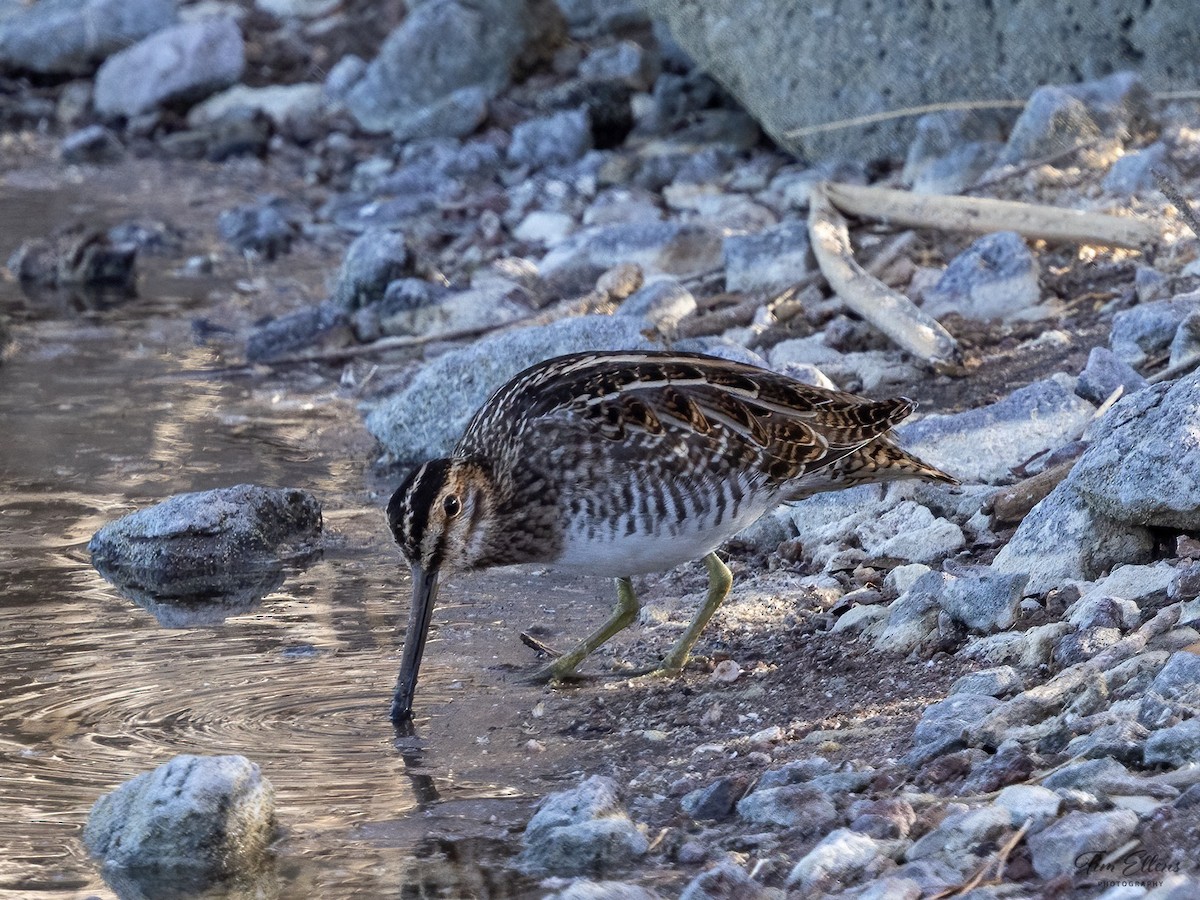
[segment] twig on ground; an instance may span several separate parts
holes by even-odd
[[[1174,379],[1190,373],[1200,365],[1200,354],[1196,354],[1147,378],[1148,384],[1155,384]]]
[[[1097,137],[1086,141],[1083,141],[1048,155],[1016,165],[1007,168],[1003,171],[974,183],[964,188],[961,193],[966,194],[994,186],[1021,176],[1042,166],[1055,164],[1079,152],[1096,146],[1105,138]]]
[[[1200,220],[1191,206],[1167,175],[1157,168],[1152,168],[1151,173],[1159,189],[1170,201],[1188,225],[1194,236],[1200,237]]]
[[[1030,817],[1018,830],[1012,834],[1004,844],[978,868],[972,877],[961,885],[948,888],[932,896],[929,900],[944,900],[944,898],[965,896],[983,883],[985,877],[992,868],[996,868],[992,881],[1002,880],[1002,872],[1012,852],[1034,823]]]
[[[954,367],[962,363],[957,342],[939,323],[898,292],[891,289],[866,272],[854,259],[846,223],[831,201],[830,192],[840,186],[822,182],[815,185],[811,191],[808,225],[811,243],[820,268],[829,284],[848,307],[889,337],[901,348],[935,367]]]
[[[910,118],[936,112],[964,110],[968,111],[994,109],[1022,109],[1027,103],[1023,100],[991,100],[989,101],[948,101],[879,112],[792,129],[782,134],[786,138],[799,138],[814,134],[823,133],[903,118]]]
[[[1015,231],[1026,237],[1062,242],[1102,245],[1136,249],[1159,238],[1159,229],[1152,223],[1132,218],[987,198],[915,194],[900,190],[835,183],[823,183],[827,196],[842,211],[864,217],[887,220],[905,226],[982,233],[1003,230]]]

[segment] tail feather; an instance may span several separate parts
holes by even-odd
[[[886,437],[879,437],[823,468],[809,472],[789,483],[786,497],[786,501],[796,501],[822,492],[840,489],[866,483],[882,483],[911,478],[953,484],[960,483],[957,479],[902,449]]]

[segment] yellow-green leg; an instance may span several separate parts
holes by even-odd
[[[732,583],[732,573],[713,551],[704,558],[709,574],[709,588],[705,601],[691,623],[664,659],[655,675],[676,675],[681,672],[688,659],[689,653],[712,616],[729,593]]]
[[[629,577],[615,578],[618,601],[612,615],[600,628],[580,642],[570,651],[561,656],[535,674],[534,680],[559,680],[571,678],[580,664],[597,649],[633,622],[638,613],[640,607]]]

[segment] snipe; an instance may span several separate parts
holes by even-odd
[[[909,399],[873,400],[811,386],[753,366],[691,353],[647,352],[584,352],[555,358],[526,369],[500,388],[473,417],[450,457],[423,463],[394,493],[387,508],[390,529],[411,565],[414,593],[391,715],[397,724],[411,718],[412,702],[440,575],[521,563],[542,563],[561,570],[616,577],[618,603],[609,621],[543,670],[547,678],[568,678],[588,655],[635,619],[639,606],[628,576],[664,570],[703,556],[711,578],[707,597],[690,625],[662,662],[660,673],[680,672],[701,631],[729,591],[732,575],[713,550],[781,502],[857,484],[913,477],[955,483],[953,478],[900,449],[887,433],[914,410]]]

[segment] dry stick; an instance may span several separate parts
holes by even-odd
[[[1159,230],[1154,224],[1136,219],[997,199],[933,195],[919,195],[900,190],[835,183],[823,183],[828,197],[843,212],[915,227],[987,233],[1004,230],[1016,231],[1026,237],[1062,242],[1102,245],[1136,249],[1159,238]]]
[[[1200,365],[1200,354],[1197,354],[1152,376],[1148,376],[1146,380],[1150,384],[1155,384],[1174,379],[1190,372]]]
[[[783,138],[799,138],[813,134],[822,133],[902,118],[913,117],[935,112],[964,110],[968,111],[990,109],[1023,108],[1027,102],[1022,100],[1000,100],[996,101],[948,101],[868,114],[821,124],[801,127],[784,132]]]
[[[1160,169],[1152,168],[1151,173],[1161,191],[1171,202],[1184,219],[1195,236],[1200,237],[1200,222],[1191,206],[1167,176]]]
[[[826,190],[834,186],[821,181],[811,189],[808,227],[813,250],[820,268],[830,286],[849,308],[893,340],[899,347],[936,367],[959,365],[961,359],[957,342],[938,322],[917,307],[904,295],[891,289],[870,275],[854,260],[846,221],[834,207]]]
[[[674,336],[681,339],[705,335],[718,334],[729,328],[749,325],[758,309],[787,301],[814,280],[813,276],[809,276],[771,298],[764,300],[757,296],[744,300],[730,308],[700,316],[693,316],[681,322],[677,327]]]
[[[929,900],[944,900],[944,898],[965,896],[981,884],[989,870],[996,865],[996,873],[994,880],[1000,879],[1008,858],[1016,846],[1032,826],[1033,819],[1029,818],[1000,848],[979,867],[971,879],[961,885],[948,888],[932,896]]]
[[[1025,174],[1042,166],[1054,164],[1068,158],[1077,152],[1097,146],[1105,138],[1097,137],[1090,140],[1080,142],[1074,145],[1054,153],[1011,167],[1000,173],[967,186],[961,193],[965,194],[994,186]]]

